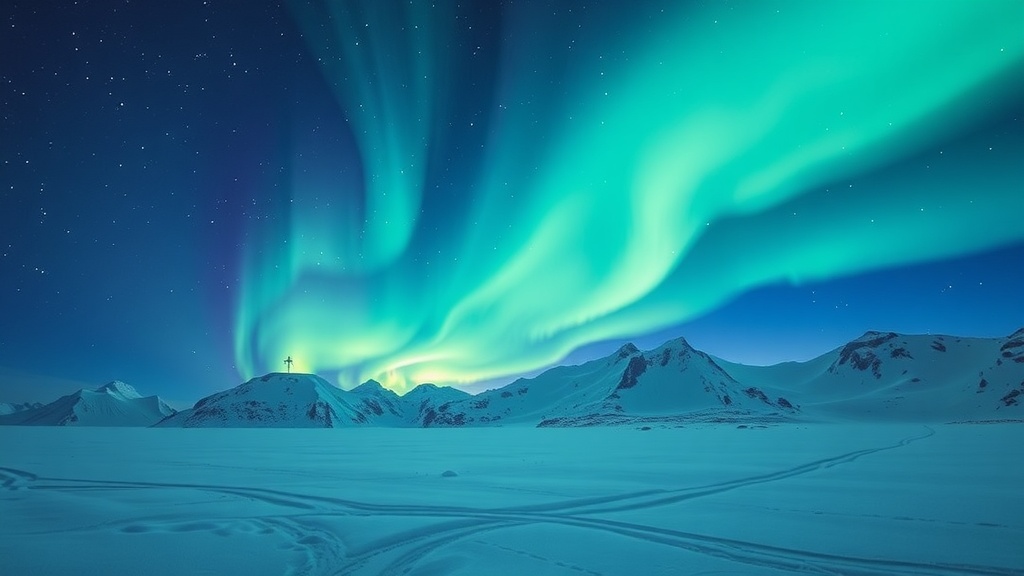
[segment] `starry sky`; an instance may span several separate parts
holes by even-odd
[[[371,377],[400,392],[425,381],[483,389],[550,366],[605,355],[628,339],[645,348],[683,334],[697,347],[730,360],[757,364],[810,359],[870,329],[1000,337],[1024,324],[1024,4],[1016,0],[942,0],[935,2],[630,2],[432,2],[291,0],[281,3],[186,0],[170,3],[113,1],[3,2],[0,14],[0,401],[41,401],[116,378],[182,406],[260,373],[282,370],[284,357],[347,388]]]

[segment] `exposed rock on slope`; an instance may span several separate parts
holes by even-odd
[[[441,402],[471,396],[466,393],[446,387],[421,385],[403,397],[371,380],[349,391],[339,389],[318,376],[310,374],[272,373],[248,381],[236,387],[201,399],[194,406],[160,422],[160,427],[316,427],[329,428],[365,425],[398,427],[419,425],[421,409]]]
[[[161,422],[161,426],[266,426],[289,427],[391,426],[438,427],[511,425],[576,426],[647,424],[674,425],[692,422],[773,422],[800,419],[831,419],[929,421],[1024,418],[1024,329],[1008,337],[991,339],[870,332],[809,362],[762,367],[746,366],[714,359],[678,338],[645,353],[628,343],[609,356],[576,366],[558,366],[530,379],[519,379],[504,387],[472,396],[455,389],[424,384],[401,397],[372,380],[350,391],[342,391],[316,376],[300,374],[270,374],[201,400],[194,407]]]
[[[318,376],[307,374],[272,373],[261,377],[252,379],[236,387],[201,399],[190,409],[181,411],[157,424],[162,427],[176,426],[191,427],[335,427],[358,424],[363,420],[359,411],[341,397],[339,390]]]
[[[509,424],[527,424],[549,426],[568,426],[637,423],[647,421],[684,421],[696,414],[713,414],[726,419],[764,418],[787,419],[798,410],[789,402],[756,387],[741,385],[705,354],[695,350],[683,339],[679,337],[650,352],[642,352],[629,343],[610,356],[575,366],[556,367],[530,379],[520,379],[505,387],[483,393],[469,399],[443,404],[425,413],[421,422],[423,426],[455,426]]]
[[[805,363],[789,363],[765,367],[751,367],[719,361],[731,374],[744,383],[758,383],[784,390],[787,398],[802,405],[806,414],[823,418],[884,419],[923,421],[1024,418],[1024,413],[1006,409],[1015,406],[1018,396],[1024,392],[1024,329],[1004,338],[972,338],[941,335],[904,335],[893,333],[869,332],[840,348]]]

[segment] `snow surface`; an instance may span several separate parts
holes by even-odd
[[[37,575],[238,574],[256,575],[623,574],[1024,574],[1024,466],[1022,425],[789,424],[758,429],[711,425],[644,430],[635,427],[420,429],[375,428],[254,430],[157,428],[145,429],[0,427],[0,573]]]

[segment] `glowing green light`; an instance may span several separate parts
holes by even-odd
[[[659,29],[626,19],[614,22],[617,34],[578,48],[586,55],[555,91],[532,72],[544,63],[513,43],[527,31],[510,28],[496,97],[500,102],[472,194],[472,208],[462,220],[441,223],[441,252],[430,265],[412,261],[410,243],[418,227],[435,225],[420,221],[432,126],[463,119],[439,101],[441,73],[451,64],[441,46],[451,33],[452,6],[431,9],[414,1],[396,17],[373,2],[295,4],[294,12],[357,141],[366,179],[360,194],[297,178],[292,184],[296,204],[283,250],[249,249],[245,287],[237,315],[236,356],[244,377],[275,367],[290,353],[304,370],[341,373],[350,384],[372,376],[399,391],[416,382],[467,382],[536,368],[594,340],[635,335],[694,318],[747,289],[771,282],[812,280],[962,253],[1024,238],[1022,181],[1012,153],[978,154],[966,144],[956,149],[961,159],[910,178],[883,167],[951,137],[992,109],[1019,96],[1024,60],[1024,5],[1018,1],[965,0],[936,2],[786,2],[780,12],[758,4],[740,6],[720,18],[710,9],[684,12],[670,3]],[[858,174],[868,179],[870,190],[840,188]],[[604,61],[604,54],[628,53],[628,60]],[[312,200],[334,196],[333,209]]]

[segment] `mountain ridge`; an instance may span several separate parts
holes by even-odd
[[[870,331],[809,361],[750,366],[724,360],[695,349],[681,336],[645,352],[628,342],[607,356],[575,365],[558,365],[530,378],[519,378],[509,384],[473,395],[451,387],[422,383],[401,396],[372,379],[346,391],[313,374],[271,373],[199,399],[192,408],[175,413],[156,396],[144,397],[126,383],[115,381],[93,390],[82,390],[47,404],[0,416],[0,424],[53,425],[155,425],[163,427],[330,427],[372,426],[391,427],[674,425],[728,421],[742,425],[797,421],[864,420],[932,422],[1024,419],[1024,327],[1005,337],[990,338]]]
[[[75,426],[149,426],[175,412],[157,396],[142,397],[131,385],[115,380],[92,390],[81,389],[71,394],[65,395],[50,403],[0,416],[0,425]]]
[[[871,331],[814,359],[799,363],[783,363],[764,367],[748,366],[719,359],[720,363],[740,380],[755,380],[782,389],[800,402],[808,413],[817,414],[824,419],[835,417],[847,419],[904,419],[936,422],[966,419],[1006,418],[1008,410],[1024,399],[1024,328],[1007,336],[994,338],[965,337],[940,334],[905,334]],[[1015,418],[1024,418],[1023,413],[1009,415]]]
[[[41,407],[44,404],[37,402],[12,403],[0,402],[0,416],[7,415],[23,411]]]

